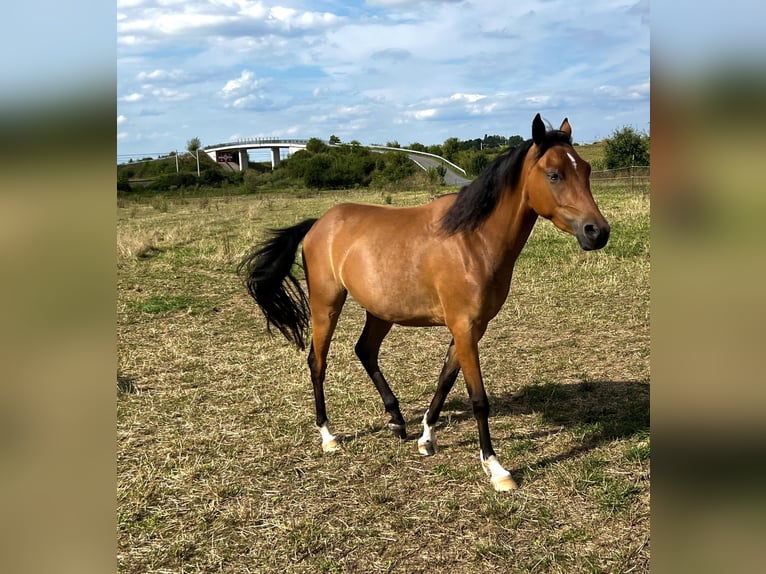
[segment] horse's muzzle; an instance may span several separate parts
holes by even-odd
[[[604,221],[600,224],[594,221],[589,221],[578,227],[576,234],[579,243],[582,249],[587,251],[600,249],[607,244],[610,234],[610,226]]]

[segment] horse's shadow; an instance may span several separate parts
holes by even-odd
[[[514,432],[493,431],[493,437],[509,440],[536,440],[564,430],[570,431],[574,439],[565,450],[539,458],[531,464],[525,464],[524,468],[540,468],[575,456],[612,441],[650,433],[649,383],[640,381],[587,381],[575,384],[563,384],[551,383],[528,385],[519,391],[490,395],[490,429],[493,419],[535,414],[541,418],[537,430]],[[461,396],[453,391],[444,404],[439,427],[474,420],[470,402],[466,396]],[[416,440],[421,429],[422,416],[415,415],[407,420],[408,430],[407,440]],[[468,448],[477,444],[474,438],[462,438],[452,444]],[[522,469],[510,469],[515,477],[524,473]]]

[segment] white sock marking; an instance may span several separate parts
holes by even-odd
[[[496,456],[492,456],[485,460],[482,453],[480,451],[480,458],[485,472],[493,479],[510,476],[510,474],[500,463]]]
[[[428,411],[426,411],[422,420],[423,424],[423,434],[418,440],[419,453],[426,455],[433,454],[433,452],[428,452],[426,445],[430,442],[432,446],[431,451],[435,450],[435,429],[427,424]]]
[[[329,425],[326,421],[319,429],[322,439],[322,444],[323,446],[335,440],[335,436],[330,432]]]

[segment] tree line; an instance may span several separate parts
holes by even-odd
[[[118,165],[118,191],[130,191],[132,178],[152,179],[145,188],[156,191],[202,186],[215,187],[230,185],[244,186],[247,191],[255,191],[259,188],[285,186],[303,186],[313,189],[337,189],[357,187],[379,187],[394,186],[416,173],[417,168],[405,153],[394,151],[374,152],[355,141],[345,144],[333,134],[326,143],[317,138],[309,139],[306,148],[281,161],[275,169],[251,162],[246,171],[226,172],[205,154],[200,155],[201,143],[198,138],[190,139],[187,146],[188,155],[163,161]],[[483,138],[464,140],[452,137],[437,145],[426,146],[417,142],[403,147],[396,141],[386,143],[387,147],[431,153],[444,158],[464,169],[469,177],[476,177],[499,154],[523,144],[524,140],[519,134],[510,137],[485,134]],[[593,165],[594,169],[612,169],[634,165],[648,165],[650,142],[648,135],[626,126],[613,132],[612,136],[605,139],[603,165]],[[430,170],[428,177],[434,184],[443,180],[444,170]]]

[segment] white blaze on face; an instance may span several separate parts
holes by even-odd
[[[566,154],[570,160],[575,170],[577,169],[577,163],[573,155],[568,152],[566,152]]]

